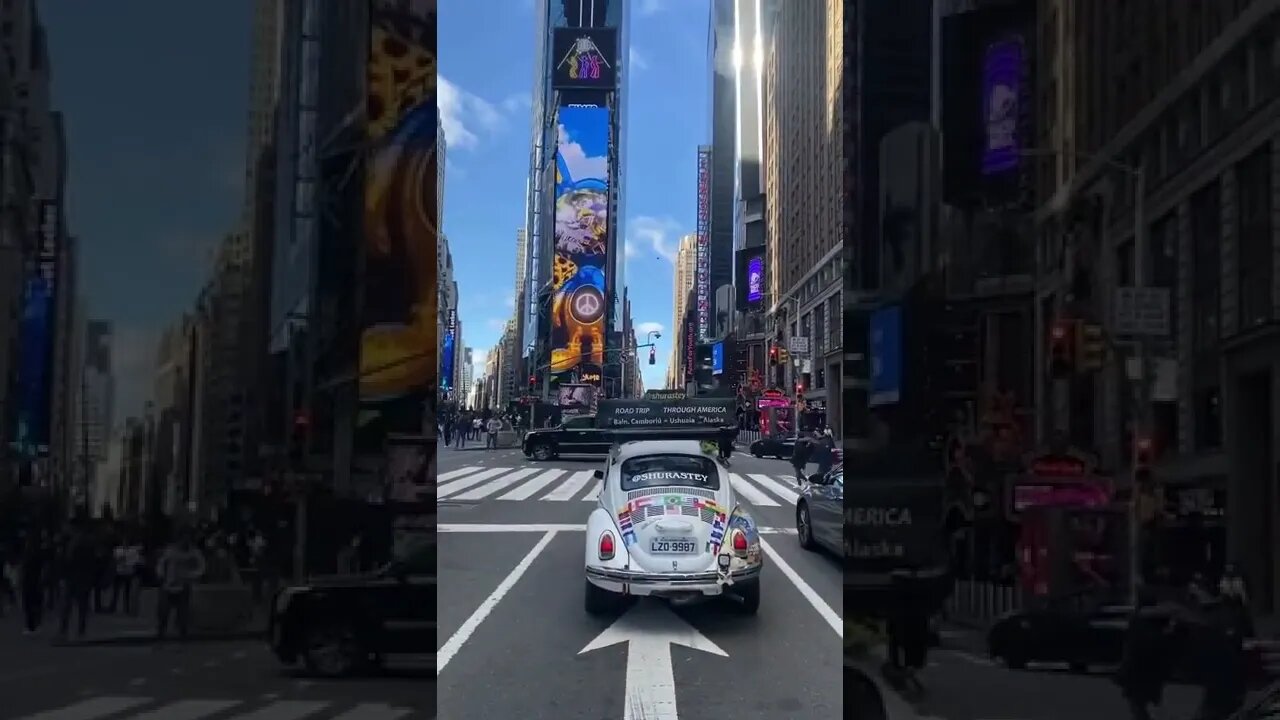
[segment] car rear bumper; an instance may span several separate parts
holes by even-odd
[[[720,583],[718,572],[690,573],[650,573],[628,570],[620,570],[586,567],[586,577],[591,583],[603,589],[618,593],[643,596],[651,595],[700,593],[709,596],[722,595],[730,585]],[[760,572],[760,565],[730,572],[730,578],[735,583],[757,580]]]

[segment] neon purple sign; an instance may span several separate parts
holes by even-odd
[[[1018,133],[1019,127],[1023,61],[1023,42],[1019,39],[1009,39],[989,45],[985,55],[983,79],[983,122],[985,143],[981,157],[981,171],[984,177],[1014,170],[1018,165],[1020,147]]]
[[[762,256],[756,256],[749,259],[747,265],[747,291],[746,298],[748,303],[755,303],[759,302],[763,299],[764,291],[763,283],[764,273]]]

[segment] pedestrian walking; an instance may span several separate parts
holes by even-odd
[[[478,417],[472,419],[471,424],[471,431],[472,439],[479,442],[482,431],[483,421]]]
[[[45,575],[48,569],[48,548],[41,533],[37,531],[29,534],[26,540],[20,567],[19,587],[24,617],[24,633],[29,635],[37,632],[42,623],[45,606]]]
[[[487,424],[487,432],[486,449],[498,449],[498,434],[502,427],[502,421],[495,417],[489,420]]]
[[[470,429],[470,421],[465,415],[459,417],[457,421],[457,426],[455,430],[456,449],[465,449],[467,439]]]
[[[135,610],[133,602],[133,590],[136,574],[142,562],[142,552],[141,547],[127,539],[122,538],[112,552],[115,571],[112,586],[111,599],[109,607],[111,612],[119,612],[131,615]]]
[[[1151,706],[1160,706],[1163,696],[1163,689],[1170,679],[1178,652],[1182,647],[1186,626],[1179,620],[1180,610],[1175,604],[1158,604],[1154,588],[1144,588],[1139,591],[1137,607],[1131,615],[1126,633],[1122,660],[1114,678],[1128,705],[1133,720],[1152,720]]]
[[[818,472],[825,476],[833,467],[835,443],[831,429],[827,427],[817,439],[814,445],[814,460],[818,465]]]
[[[206,561],[198,547],[193,543],[190,532],[184,531],[176,542],[169,545],[162,554],[157,564],[157,573],[160,584],[157,607],[158,617],[157,640],[162,641],[166,639],[170,617],[175,616],[179,637],[184,640],[188,637],[192,586],[206,571]]]
[[[77,521],[69,539],[63,565],[63,594],[58,639],[64,641],[68,639],[71,618],[73,611],[77,614],[76,637],[82,639],[86,631],[91,595],[98,581],[100,572],[99,563],[98,542],[88,525],[87,519],[82,518]]]
[[[805,470],[809,462],[813,447],[809,439],[803,435],[798,435],[795,441],[790,461],[795,473],[796,480],[798,485],[803,485],[807,480]]]
[[[452,446],[453,433],[455,426],[455,420],[451,417],[446,417],[442,423],[442,431],[443,437],[446,447]]]

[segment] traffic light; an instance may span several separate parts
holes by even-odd
[[[648,364],[653,366],[656,362],[656,348],[650,347],[649,349]]]
[[[1077,368],[1083,372],[1091,372],[1101,370],[1105,365],[1107,351],[1104,333],[1102,327],[1098,325],[1081,323],[1078,328],[1077,347]]]
[[[1152,467],[1154,460],[1154,448],[1150,437],[1140,437],[1135,440],[1134,446],[1133,465],[1134,482],[1138,484],[1148,484],[1152,478]]]
[[[1050,331],[1049,354],[1049,373],[1051,377],[1062,378],[1071,375],[1075,369],[1075,352],[1073,347],[1075,338],[1075,321],[1064,320],[1055,322]]]
[[[804,386],[802,382],[797,382],[795,388],[796,398],[802,398],[804,391]]]
[[[536,389],[536,375],[530,375],[528,379],[528,389],[530,394],[534,393]]]
[[[290,459],[295,465],[302,462],[306,454],[307,435],[309,430],[310,418],[306,412],[299,410],[294,413],[288,444],[288,454]]]
[[[788,364],[789,358],[789,351],[783,347],[777,348],[778,352],[778,360],[779,364],[784,365]]]
[[[779,346],[775,343],[770,343],[769,352],[769,362],[771,366],[777,366],[779,363]]]

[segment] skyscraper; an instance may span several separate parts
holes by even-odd
[[[682,377],[680,360],[683,356],[680,351],[680,340],[678,330],[685,316],[689,292],[693,287],[696,275],[697,235],[689,234],[680,239],[676,260],[673,270],[672,302],[673,310],[671,326],[672,340],[672,348],[668,366],[668,387],[675,387],[674,381]]]

